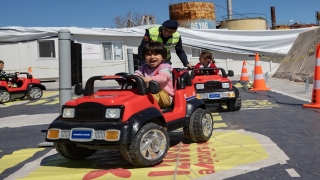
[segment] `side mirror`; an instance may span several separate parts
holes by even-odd
[[[84,93],[84,91],[82,87],[82,83],[78,83],[75,85],[74,92],[76,95],[80,95]]]
[[[150,80],[148,89],[149,93],[154,94],[160,93],[158,92],[160,91],[159,84],[158,83],[154,81],[151,81]]]
[[[234,76],[234,72],[232,70],[228,70],[228,75],[229,77],[233,77]]]

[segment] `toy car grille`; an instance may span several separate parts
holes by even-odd
[[[76,121],[104,121],[105,119],[105,110],[104,108],[101,108],[97,109],[76,109],[75,118]]]
[[[222,87],[222,83],[219,81],[209,81],[205,83],[204,84],[204,89],[221,89]]]

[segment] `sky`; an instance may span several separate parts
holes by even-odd
[[[0,27],[12,26],[33,27],[66,27],[70,26],[92,28],[97,27],[114,28],[116,26],[113,20],[115,16],[120,16],[124,17],[128,12],[144,14],[149,14],[155,16],[157,25],[170,18],[169,17],[169,4],[175,3],[186,2],[191,0],[106,0],[0,0]],[[269,26],[271,26],[271,6],[275,6],[276,24],[292,24],[298,22],[303,24],[316,23],[315,13],[320,10],[320,0],[232,0],[232,5],[233,17],[250,13],[260,13],[266,15]],[[215,14],[217,19],[227,15],[227,0],[214,0],[209,2],[215,3]],[[202,1],[200,0],[192,0],[195,1]]]

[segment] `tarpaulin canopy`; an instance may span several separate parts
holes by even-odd
[[[241,54],[253,54],[257,52],[267,54],[276,54],[286,55],[300,33],[314,28],[310,28],[293,29],[283,30],[238,30],[216,29],[192,29],[178,28],[178,32],[180,32],[184,46],[186,46],[204,49]],[[90,28],[68,27],[4,27],[0,28],[0,43],[11,43],[25,41],[35,40],[43,38],[57,37],[60,29],[68,29],[72,34],[77,35],[111,36],[122,36],[141,37],[145,34],[145,29],[152,25],[147,26],[143,26],[128,28]]]

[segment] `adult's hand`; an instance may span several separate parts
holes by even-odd
[[[193,69],[194,66],[190,65],[192,64],[188,64],[185,66],[189,68],[187,69]]]

